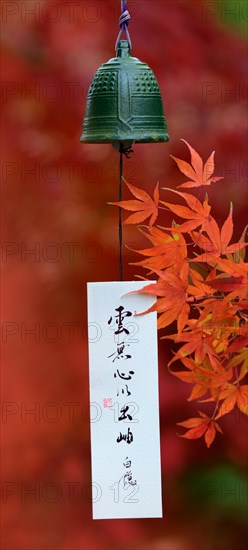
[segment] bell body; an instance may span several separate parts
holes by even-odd
[[[140,143],[151,142],[163,142],[169,140],[166,122],[164,115],[161,95],[157,81],[153,72],[146,64],[131,56],[128,41],[121,40],[119,46],[116,57],[103,64],[97,71],[90,86],[86,103],[86,109],[83,127],[83,132],[80,141],[91,143],[114,143],[123,142],[131,144],[135,141]]]

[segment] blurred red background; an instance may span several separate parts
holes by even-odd
[[[91,518],[89,417],[86,296],[86,281],[118,280],[117,210],[106,203],[117,199],[118,155],[109,145],[81,145],[79,141],[87,91],[97,67],[112,56],[118,31],[120,1],[2,1],[1,12],[2,34],[2,91],[3,117],[2,196],[4,203],[4,224],[2,233],[3,303],[2,342],[3,349],[2,440],[4,451],[2,469],[2,547],[6,550],[106,550],[114,549],[165,550],[243,550],[246,541],[247,483],[245,472],[247,453],[247,432],[243,417],[233,412],[222,424],[225,432],[208,451],[202,441],[189,442],[178,438],[176,423],[196,412],[198,406],[187,403],[188,387],[171,377],[166,368],[169,346],[160,341],[160,401],[164,512],[163,520],[121,520],[93,522]],[[243,2],[218,2],[154,0],[137,0],[127,2],[132,18],[129,28],[133,43],[133,54],[150,65],[159,81],[171,140],[169,144],[137,145],[131,159],[125,161],[126,180],[150,191],[159,179],[161,186],[175,186],[183,181],[169,154],[187,159],[187,151],[180,137],[190,142],[205,159],[216,149],[216,175],[224,176],[224,182],[212,187],[209,192],[215,217],[221,222],[227,215],[230,199],[234,204],[235,237],[239,239],[245,224],[247,201],[246,173],[247,169],[246,99],[247,95],[247,47],[243,31],[247,21],[247,5]],[[134,228],[125,227],[124,242],[138,248],[145,244]],[[132,253],[125,249],[125,278],[132,280],[137,271],[127,263],[135,259]]]

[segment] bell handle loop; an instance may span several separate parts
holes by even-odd
[[[127,40],[129,45],[130,52],[132,48],[132,44],[130,36],[128,29],[128,25],[131,18],[129,11],[127,9],[127,4],[126,0],[121,0],[121,7],[122,13],[119,19],[120,30],[116,41],[115,47],[115,51],[117,52],[123,32],[125,31]]]

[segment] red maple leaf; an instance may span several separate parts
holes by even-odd
[[[136,213],[131,215],[123,222],[126,224],[137,224],[142,222],[150,216],[149,226],[151,227],[156,221],[158,215],[159,195],[159,184],[156,185],[153,195],[153,200],[147,192],[130,184],[125,182],[127,186],[130,191],[138,200],[130,200],[114,202],[108,203],[117,206],[126,210],[135,212]]]
[[[170,335],[172,336],[161,337],[166,339],[171,338],[176,341],[185,342],[185,343],[177,352],[168,364],[169,366],[176,361],[195,353],[195,361],[198,365],[202,363],[206,357],[213,357],[217,354],[214,343],[216,337],[215,332],[218,328],[205,321],[205,324],[196,319],[190,319],[188,322],[188,328],[180,334],[180,338],[178,338],[178,334]]]
[[[143,294],[151,294],[157,296],[158,298],[157,302],[146,311],[141,314],[153,311],[156,311],[161,314],[158,320],[158,328],[160,329],[166,327],[174,321],[177,320],[178,333],[180,334],[187,322],[190,309],[188,302],[187,304],[188,296],[187,292],[188,280],[188,265],[186,262],[182,268],[179,275],[177,275],[168,269],[166,271],[152,270],[159,276],[159,280],[154,284],[147,285],[137,292]]]
[[[211,208],[208,203],[207,197],[202,204],[196,197],[187,193],[183,193],[169,188],[163,188],[179,195],[188,203],[188,207],[166,202],[161,200],[161,204],[163,204],[168,208],[174,213],[180,217],[189,220],[189,221],[183,223],[175,228],[175,231],[180,232],[186,232],[190,233],[194,229],[200,226],[204,228],[205,224],[209,217]]]
[[[177,164],[181,172],[185,175],[191,179],[177,187],[192,188],[192,187],[209,186],[213,182],[223,179],[222,177],[213,177],[214,167],[214,156],[215,152],[212,153],[204,165],[202,160],[199,154],[195,150],[187,141],[183,139],[190,151],[191,155],[191,165],[188,163],[171,155]]]
[[[248,415],[248,385],[239,385],[229,384],[227,388],[220,394],[220,399],[225,399],[222,404],[216,417],[217,419],[233,410],[236,403],[240,411],[247,415]]]
[[[193,284],[189,284],[188,288],[188,292],[197,299],[204,297],[205,297],[212,294],[212,288],[210,288],[210,284],[212,279],[212,272],[208,275],[206,279],[198,272],[194,269],[190,268],[189,272],[190,274],[190,278]]]
[[[248,373],[248,351],[247,347],[243,347],[237,354],[232,357],[228,364],[228,368],[238,367],[240,370],[238,378],[238,381],[241,381]]]
[[[181,233],[174,233],[170,235],[161,232],[163,235],[163,240],[162,244],[154,244],[151,248],[140,250],[134,251],[146,257],[147,259],[137,262],[131,264],[134,265],[142,266],[146,268],[152,269],[162,270],[171,266],[172,266],[179,272],[187,256],[187,248],[185,239]]]
[[[175,333],[161,337],[172,340],[179,346],[168,365],[170,372],[182,381],[192,385],[188,400],[198,400],[215,403],[214,414],[210,417],[203,413],[197,418],[190,419],[180,424],[188,430],[181,436],[187,439],[196,439],[203,436],[208,447],[212,444],[217,432],[222,432],[215,419],[229,413],[236,405],[243,413],[248,414],[248,386],[240,385],[248,371],[248,356],[247,352],[248,332],[247,312],[248,308],[247,293],[248,288],[247,279],[248,266],[245,262],[245,244],[246,227],[238,243],[230,244],[233,236],[233,220],[232,203],[228,216],[221,227],[212,216],[207,194],[202,201],[188,193],[172,189],[164,188],[182,199],[181,204],[159,200],[158,184],[155,189],[153,198],[139,188],[126,184],[136,200],[120,201],[113,204],[134,212],[124,223],[139,223],[150,217],[150,227],[142,227],[138,228],[151,243],[151,247],[134,251],[143,256],[142,260],[131,264],[141,266],[158,276],[158,280],[145,286],[138,292],[155,296],[157,300],[148,310],[137,314],[142,315],[151,311],[158,311],[158,329],[163,328],[177,322],[177,329]],[[204,165],[200,155],[186,142],[191,154],[191,164],[173,157],[182,172],[191,179],[178,187],[199,187],[221,179],[213,177],[214,165],[214,152]],[[159,202],[177,217],[170,227],[154,227],[158,214]],[[176,365],[176,361],[180,362],[184,370]],[[182,219],[182,223],[178,223],[177,216]],[[201,250],[197,257],[197,245]]]
[[[217,422],[211,418],[210,418],[205,414],[199,411],[200,417],[192,418],[183,422],[178,423],[178,425],[186,428],[190,428],[186,431],[186,433],[179,436],[188,439],[198,439],[204,435],[206,444],[208,448],[209,448],[214,440],[216,435],[216,431],[222,433],[221,429]]]
[[[185,382],[192,383],[201,386],[202,390],[204,387],[206,392],[207,389],[221,388],[223,390],[226,388],[227,384],[232,378],[232,369],[225,369],[217,357],[210,355],[209,359],[207,356],[201,364],[200,364],[195,361],[189,357],[182,357],[181,361],[188,370],[186,371],[171,371],[173,375]]]
[[[247,276],[248,268],[248,264],[242,261],[238,264],[232,261],[225,259],[220,258],[214,255],[209,255],[208,260],[208,264],[216,266],[220,270],[225,273],[223,278],[223,273],[219,275],[208,283],[211,287],[223,292],[230,292],[225,297],[225,301],[230,301],[238,297],[240,301],[247,299],[248,293],[248,281]],[[204,261],[202,257],[198,257],[198,261]]]
[[[204,261],[208,261],[208,254],[212,254],[216,256],[226,255],[231,253],[235,253],[242,249],[246,247],[247,243],[243,242],[235,243],[231,245],[229,244],[233,234],[233,224],[232,213],[233,211],[232,204],[231,202],[229,215],[223,225],[221,231],[219,228],[214,218],[210,215],[206,220],[204,226],[204,232],[207,232],[208,237],[200,233],[193,231],[191,235],[193,241],[201,248],[207,252],[203,255]],[[200,255],[194,261],[199,261]]]

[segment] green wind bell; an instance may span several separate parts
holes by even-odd
[[[128,29],[130,18],[126,0],[121,0],[122,13],[119,21],[120,25],[120,31],[115,45],[116,56],[100,66],[94,76],[88,92],[82,134],[80,141],[86,143],[111,143],[120,154],[120,173],[119,200],[122,200],[122,184],[123,154],[129,158],[134,143],[152,143],[165,142],[169,140],[166,121],[164,114],[161,94],[157,80],[151,68],[146,64],[135,57],[131,56],[132,45]],[[122,250],[122,216],[120,208],[119,213],[120,274],[120,279],[123,280]],[[127,40],[121,40],[122,35],[125,30]]]

